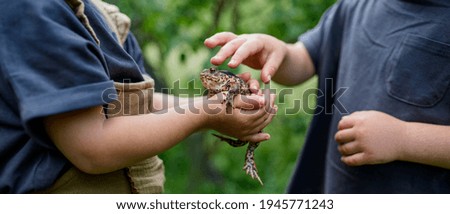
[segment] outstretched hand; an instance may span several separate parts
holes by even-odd
[[[211,63],[215,65],[220,65],[228,58],[232,57],[227,65],[231,68],[235,68],[241,64],[241,63],[255,69],[261,69],[261,79],[264,83],[268,83],[275,74],[282,62],[287,52],[287,49],[285,43],[271,36],[262,34],[250,34],[236,35],[230,32],[221,32],[223,33],[218,33],[205,40],[204,44],[209,48],[213,48],[218,46],[222,46],[219,52],[215,56],[211,58]]]

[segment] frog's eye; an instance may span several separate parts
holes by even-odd
[[[212,66],[209,70],[210,73],[216,73],[217,71],[217,69],[213,67]]]

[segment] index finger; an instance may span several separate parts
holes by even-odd
[[[338,125],[338,130],[348,129],[353,127],[354,125],[354,123],[350,116],[343,116],[339,122]]]
[[[238,36],[233,33],[229,32],[219,32],[221,33],[217,33],[210,37],[206,39],[205,38],[204,45],[207,46],[209,48],[213,48],[218,46],[222,46],[237,37]]]

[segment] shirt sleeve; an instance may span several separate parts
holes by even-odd
[[[142,74],[144,74],[148,75],[146,72],[144,65],[144,59],[142,53],[142,51],[136,38],[133,33],[130,32],[128,35],[126,41],[125,39],[124,47],[125,51],[132,57],[138,66]]]
[[[340,49],[342,41],[342,36],[344,32],[343,28],[345,19],[343,10],[344,0],[338,2],[329,8],[322,16],[318,24],[314,28],[299,36],[298,40],[303,43],[312,59],[315,66],[317,72],[320,74],[322,65],[330,63],[337,63],[339,59],[340,53]]]
[[[67,4],[63,1],[48,0],[50,1],[14,1],[7,4],[2,4],[2,18],[0,22],[0,39],[1,75],[6,78],[15,94],[19,109],[19,113],[24,127],[28,134],[40,142],[48,141],[39,119],[48,116],[95,106],[100,106],[113,100],[116,96],[113,83],[109,78],[105,60],[99,47],[95,42],[92,36],[81,23]],[[11,11],[21,11],[24,16]]]

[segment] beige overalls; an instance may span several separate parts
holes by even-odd
[[[98,175],[87,174],[74,167],[71,168],[56,181],[53,186],[37,193],[103,193],[107,194],[114,193],[162,193],[164,189],[164,166],[162,161],[156,155],[135,165],[110,173]],[[108,105],[106,109],[108,118],[149,113],[151,109],[154,80],[148,76],[144,76],[145,81],[136,83],[123,83],[115,82],[114,85],[118,94],[118,99]],[[130,20],[126,15],[122,14],[116,6],[104,2],[100,0],[90,0],[103,15],[109,26],[116,34],[121,44],[123,45],[129,32]],[[98,44],[101,44],[84,13],[84,4],[82,0],[66,0],[80,20],[93,36]]]

